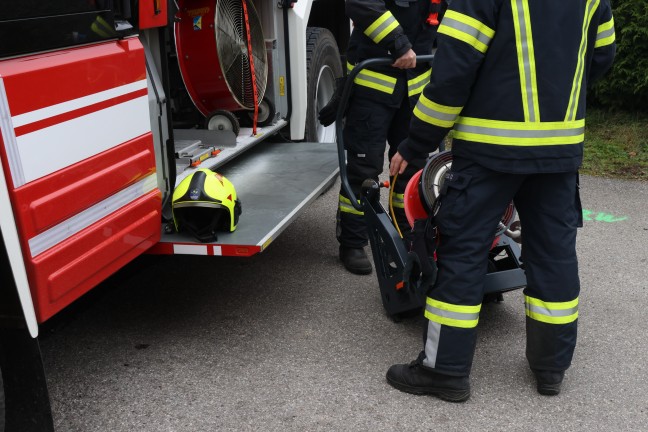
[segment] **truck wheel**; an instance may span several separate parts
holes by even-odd
[[[319,110],[329,102],[335,90],[335,79],[341,76],[343,72],[336,40],[330,31],[324,28],[314,27],[309,27],[306,32],[307,40],[307,95],[308,99],[304,140],[312,142],[335,142],[335,123],[325,127],[319,123],[317,118]]]
[[[5,404],[4,385],[1,370],[0,373],[0,432],[4,432],[5,430]]]

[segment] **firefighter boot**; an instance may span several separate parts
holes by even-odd
[[[561,386],[564,376],[564,371],[533,370],[535,376],[537,381],[537,390],[540,394],[550,396],[558,395],[560,392]]]
[[[399,390],[409,393],[419,395],[432,395],[444,400],[452,402],[462,402],[467,400],[470,395],[470,386],[468,376],[453,376],[440,374],[422,365],[418,359],[408,364],[399,364],[391,366],[387,372],[386,377],[389,384]]]
[[[355,274],[366,275],[372,273],[372,266],[364,249],[365,248],[355,248],[347,247],[340,245],[339,252],[340,259],[346,269],[350,272]]]

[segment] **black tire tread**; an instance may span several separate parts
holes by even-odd
[[[317,56],[317,52],[320,47],[330,43],[334,47],[338,62],[330,67],[334,70],[336,77],[342,76],[344,71],[340,59],[339,50],[334,36],[328,29],[320,27],[308,27],[306,31],[306,41],[307,69],[306,74],[307,78],[311,77],[313,66],[313,61]],[[313,113],[313,108],[309,102],[307,109],[306,130],[305,139],[309,141],[316,141],[315,137],[311,136],[308,123],[310,118],[317,123],[317,112]],[[308,93],[310,102],[310,81],[307,93]]]

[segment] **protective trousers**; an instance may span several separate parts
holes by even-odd
[[[556,371],[566,370],[570,365],[577,338],[578,299],[580,287],[575,246],[577,227],[582,226],[582,212],[578,189],[578,176],[577,172],[544,174],[510,174],[493,171],[467,159],[455,158],[442,186],[439,209],[435,218],[439,231],[439,243],[437,247],[438,278],[434,287],[429,291],[424,314],[428,321],[424,350],[421,354],[423,364],[447,375],[467,376],[470,372],[476,343],[477,327],[484,291],[484,277],[487,272],[487,258],[498,224],[508,203],[513,199],[523,227],[522,257],[528,285],[524,291],[526,315],[527,344],[526,355],[531,368]]]
[[[360,202],[361,186],[365,179],[377,179],[384,167],[386,145],[389,145],[388,156],[390,160],[401,141],[407,137],[412,109],[406,94],[405,81],[400,79],[393,97],[388,98],[376,95],[377,91],[356,88],[347,111],[344,133],[344,144],[347,151],[347,163],[346,167],[349,183],[356,198]],[[346,192],[340,188],[337,227],[337,238],[341,245],[354,248],[367,246],[368,240],[363,212],[354,208]],[[399,175],[393,187],[393,208],[396,220],[402,232],[409,231],[403,205],[404,192],[408,181],[424,164],[424,157],[411,163],[403,174]]]

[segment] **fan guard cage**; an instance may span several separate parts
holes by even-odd
[[[267,82],[268,68],[264,37],[260,20],[255,8],[249,0],[217,0],[215,15],[215,32],[217,55],[227,86],[237,103],[245,109],[254,109],[254,96],[251,66],[248,48],[248,40],[242,1],[245,1],[247,5],[250,36],[255,73],[258,103],[262,100],[265,93]]]

